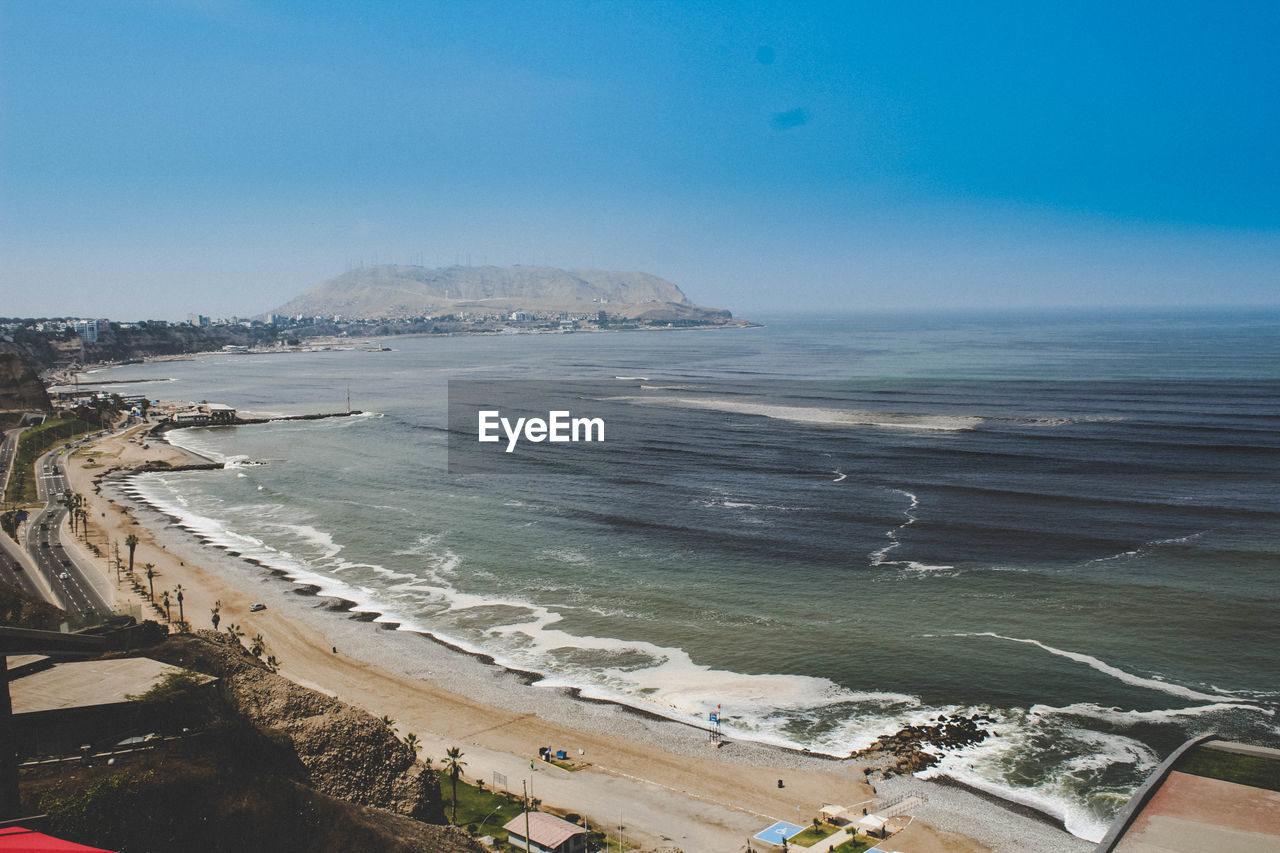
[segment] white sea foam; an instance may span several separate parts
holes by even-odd
[[[578,549],[567,548],[543,549],[538,552],[537,559],[546,560],[552,560],[573,565],[585,565],[591,562],[590,558]]]
[[[837,476],[831,481],[836,483],[844,481],[847,477],[847,474],[837,469],[830,472]]]
[[[860,426],[951,431],[972,429],[983,422],[984,418],[973,416],[937,415],[849,410],[829,408],[792,406],[716,398],[697,398],[662,396],[616,397],[610,399],[640,404],[660,405],[753,415],[794,422],[831,426]]]
[[[1036,646],[1051,654],[1081,663],[1102,673],[1128,684],[1192,699],[1211,702],[1225,701],[1235,703],[1244,701],[1222,693],[1209,694],[1180,685],[1152,678],[1143,677],[1126,671],[1090,655],[1059,649],[1033,639],[1010,637],[990,632],[956,633],[960,637],[987,637]]]
[[[1188,544],[1206,535],[1210,531],[1200,531],[1195,533],[1177,537],[1147,541],[1142,545],[1135,549],[1104,557],[1092,559],[1084,563],[1086,565],[1145,556],[1151,550],[1170,545]]]
[[[950,565],[933,565],[912,561],[889,560],[887,555],[901,545],[899,534],[918,520],[915,511],[919,505],[918,497],[909,491],[898,489],[891,490],[909,499],[909,505],[904,511],[905,521],[897,527],[887,531],[886,535],[890,541],[888,545],[872,553],[869,557],[870,565],[875,566],[888,565],[901,567],[907,571],[924,574],[946,571],[954,571],[955,567]]]
[[[1025,426],[1044,426],[1049,427],[1070,425],[1080,423],[1097,423],[1120,422],[1127,419],[1120,416],[1088,415],[1075,415],[1073,416],[1049,416],[1034,418],[1011,418],[1017,424]]]
[[[870,554],[870,562],[872,566],[878,566],[884,564],[889,553],[900,546],[901,542],[898,534],[916,522],[915,510],[919,505],[918,497],[913,493],[899,489],[891,490],[909,499],[909,505],[904,511],[906,521],[886,533],[890,543],[884,547]]]
[[[1059,819],[1071,834],[1097,843],[1106,832],[1115,805],[1128,796],[1127,790],[1109,789],[1102,783],[1087,784],[1116,765],[1132,766],[1134,776],[1146,775],[1158,762],[1158,756],[1144,744],[1125,735],[1100,732],[1067,723],[1059,717],[1034,711],[1008,713],[989,726],[994,736],[973,745],[945,753],[937,766],[915,774],[920,778],[949,777],[990,794],[1028,806]],[[1028,784],[1025,773],[1009,778],[1010,759],[1016,757],[1029,757],[1045,766],[1042,779]],[[1093,789],[1086,801],[1079,796],[1082,785]]]
[[[720,507],[730,509],[753,510],[765,510],[779,512],[790,512],[799,511],[800,508],[786,505],[760,504],[745,501],[733,500],[723,496],[698,501],[702,506],[710,508]]]
[[[1211,704],[1181,708],[1141,711],[1102,706],[1094,703],[1075,703],[1061,707],[1036,704],[1032,706],[1031,712],[1037,714],[1055,714],[1086,717],[1117,725],[1131,725],[1137,723],[1156,723],[1173,722],[1181,718],[1244,710],[1252,710],[1271,716],[1275,716],[1275,711],[1254,705],[1231,702],[1219,702]]]

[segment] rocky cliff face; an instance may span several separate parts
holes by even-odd
[[[12,352],[0,352],[0,411],[51,411],[52,407],[44,386],[33,367],[20,356]]]
[[[220,677],[225,691],[240,713],[258,725],[285,734],[308,774],[307,782],[318,791],[354,804],[379,808],[429,823],[444,823],[438,779],[421,764],[408,746],[396,738],[385,724],[364,711],[302,687],[267,670],[228,634],[200,631],[193,635],[173,637],[150,653],[153,658]]]
[[[651,319],[731,319],[728,311],[698,307],[675,285],[654,275],[634,271],[572,270],[544,267],[512,266],[451,267],[435,269],[415,266],[383,265],[352,270],[315,287],[272,312],[281,315],[341,315],[347,318],[438,316],[447,314],[519,311],[546,312],[607,312],[610,316]]]

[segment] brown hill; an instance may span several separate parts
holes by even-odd
[[[692,319],[710,321],[730,321],[730,311],[696,306],[675,284],[644,272],[593,270],[569,270],[546,267],[455,266],[435,269],[417,266],[383,265],[352,270],[320,284],[271,313],[289,316],[301,314],[311,316],[341,315],[349,319],[389,317],[437,316],[462,313],[538,312],[593,313],[604,310],[609,316],[645,320]]]

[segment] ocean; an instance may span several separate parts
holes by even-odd
[[[209,400],[268,415],[345,410],[347,395],[363,417],[173,431],[171,441],[227,464],[223,471],[151,473],[132,478],[132,493],[209,539],[409,630],[423,631],[559,685],[700,724],[719,706],[726,735],[842,756],[904,726],[954,712],[991,714],[994,738],[950,753],[931,771],[1053,814],[1074,834],[1096,841],[1135,787],[1175,745],[1200,732],[1280,746],[1280,311],[774,316],[752,329],[379,339],[394,350],[215,356],[112,368],[93,376],[116,390],[172,400]],[[599,407],[620,441],[557,448],[530,468],[491,473],[451,469],[448,381],[503,380],[536,396],[539,382],[573,383],[583,408]]]

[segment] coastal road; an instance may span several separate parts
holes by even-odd
[[[89,617],[112,612],[110,604],[102,598],[86,577],[86,570],[81,569],[61,543],[62,524],[67,517],[67,507],[61,501],[67,487],[64,465],[65,461],[60,449],[54,449],[39,458],[36,465],[39,496],[46,501],[45,507],[33,514],[27,525],[26,550],[41,576],[49,585],[63,610],[72,616]]]
[[[0,534],[0,580],[18,589],[39,600],[50,601],[50,591],[41,584],[37,578],[33,576],[34,564],[17,543],[10,539],[7,534]],[[0,489],[6,487],[16,451],[17,441],[24,428],[17,428],[4,432],[3,443],[0,447]]]

